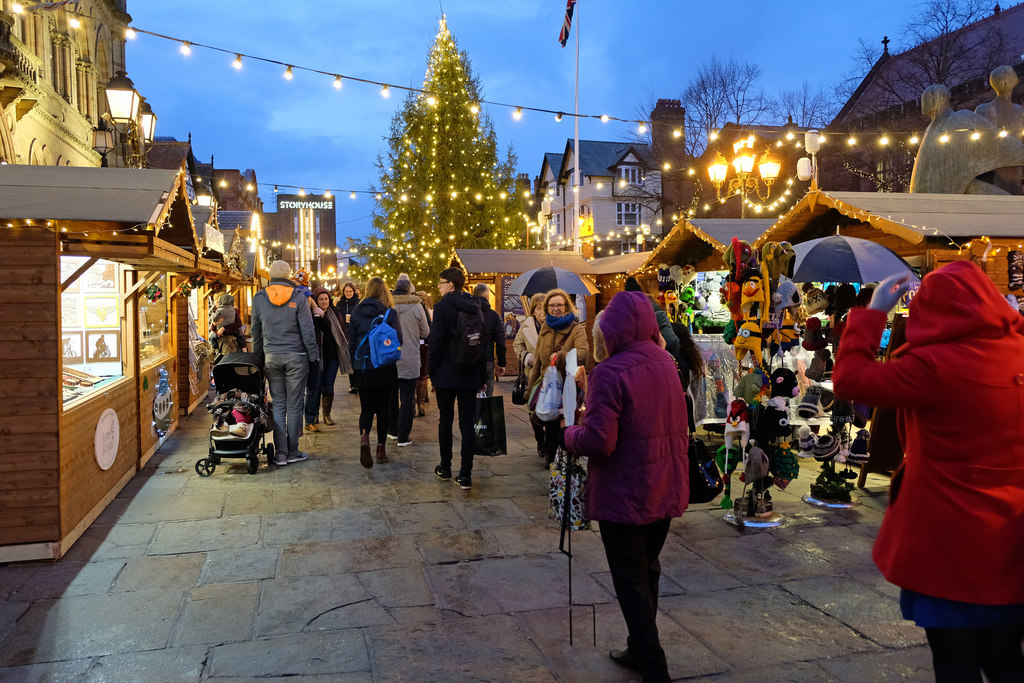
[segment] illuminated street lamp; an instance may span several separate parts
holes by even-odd
[[[716,152],[716,158],[708,167],[709,178],[715,187],[717,198],[723,203],[732,196],[737,195],[741,196],[741,217],[745,217],[745,210],[748,193],[755,193],[763,201],[767,199],[772,185],[779,176],[782,163],[772,156],[769,148],[758,158],[753,151],[754,139],[752,135],[734,142],[734,157],[731,163],[736,176],[728,181],[724,198],[721,187],[726,184],[730,164],[720,152]],[[756,165],[757,175],[753,174]]]
[[[138,116],[141,99],[132,82],[127,76],[126,71],[117,71],[115,76],[106,84],[106,96],[111,120],[117,124],[128,125],[135,122]]]
[[[139,116],[139,125],[142,136],[146,143],[152,143],[155,138],[155,128],[157,117],[146,100],[142,99]]]

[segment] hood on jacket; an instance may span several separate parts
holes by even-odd
[[[468,293],[463,291],[451,292],[442,297],[442,301],[449,302],[459,310],[468,313],[472,313],[481,310],[479,300]]]
[[[275,306],[280,307],[286,305],[290,300],[295,290],[296,286],[294,283],[286,279],[275,279],[271,280],[269,285],[265,288],[269,301]]]
[[[907,326],[907,343],[913,347],[949,341],[968,336],[999,337],[1013,332],[1024,333],[1024,317],[1008,306],[1005,299],[993,283],[977,265],[968,261],[955,261],[925,275],[918,292],[911,301]]]
[[[322,292],[328,295],[330,301],[332,302],[331,305],[333,308],[333,297],[330,291],[325,287],[320,286],[311,292],[314,303]]]
[[[389,310],[383,303],[376,299],[367,297],[362,299],[359,304],[355,307],[354,312],[359,312],[359,314],[364,315],[368,314],[370,318],[375,317]]]
[[[481,297],[473,297],[479,302],[480,310],[485,311],[492,310],[488,299]]]
[[[601,314],[600,329],[603,336],[609,357],[633,343],[646,340],[658,342],[659,328],[648,296],[640,292],[624,291],[616,294]]]
[[[395,294],[393,297],[395,306],[412,304],[417,305],[421,305],[422,301],[419,296],[412,294]]]

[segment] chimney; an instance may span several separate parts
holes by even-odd
[[[651,136],[654,155],[659,162],[668,161],[674,164],[682,163],[685,147],[685,110],[679,99],[659,99],[651,113],[651,119],[652,129]]]

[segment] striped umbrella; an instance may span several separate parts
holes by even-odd
[[[834,235],[793,245],[795,260],[793,280],[797,282],[836,282],[867,283],[880,281],[888,276],[905,272],[914,275],[911,267],[905,260],[888,248],[872,241],[839,235]]]

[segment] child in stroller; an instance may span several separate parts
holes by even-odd
[[[259,466],[260,454],[265,455],[269,464],[274,458],[274,445],[266,443],[265,434],[270,431],[270,417],[267,410],[264,377],[254,354],[242,353],[230,353],[214,366],[213,373],[217,396],[207,407],[214,417],[210,432],[209,456],[196,461],[195,470],[202,477],[210,476],[223,458],[246,458],[249,474],[255,474]]]

